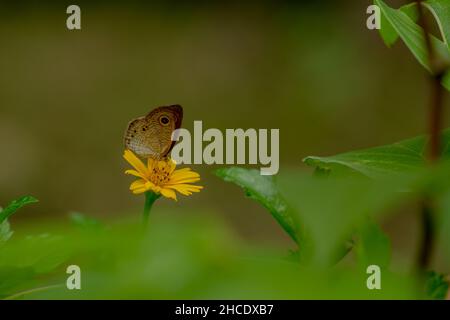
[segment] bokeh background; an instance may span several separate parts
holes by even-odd
[[[179,103],[185,109],[184,128],[192,129],[193,120],[202,120],[205,128],[280,128],[280,170],[294,167],[310,171],[300,160],[307,155],[329,155],[353,149],[385,144],[424,133],[427,117],[425,106],[429,87],[424,72],[401,41],[392,49],[387,49],[376,32],[366,29],[366,9],[370,1],[333,0],[309,1],[76,1],[82,12],[82,31],[71,31],[66,28],[66,9],[72,2],[25,1],[0,4],[0,206],[19,196],[29,194],[41,199],[39,205],[26,208],[14,218],[15,223],[36,223],[45,218],[66,219],[68,213],[75,211],[103,219],[139,214],[144,199],[128,192],[131,178],[122,174],[127,165],[123,159],[123,133],[129,120],[145,114],[156,106]],[[182,208],[186,215],[200,211],[219,216],[246,241],[277,246],[293,245],[264,208],[243,197],[240,189],[215,177],[214,166],[192,165],[193,169],[201,173],[204,191],[188,199],[181,196],[179,202],[159,201],[152,214]],[[401,262],[414,254],[418,230],[412,205],[405,213],[384,223],[385,230],[393,237],[394,257]],[[406,1],[389,1],[393,7]]]

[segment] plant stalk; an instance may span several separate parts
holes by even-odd
[[[441,140],[442,120],[444,96],[444,90],[441,83],[445,72],[432,45],[429,25],[424,13],[424,9],[422,4],[423,0],[418,0],[419,24],[423,27],[429,62],[431,73],[430,81],[431,89],[431,95],[429,103],[429,123],[428,127],[429,135],[429,142],[426,156],[429,164],[433,165],[439,160],[441,153]],[[417,265],[419,272],[425,272],[430,263],[433,251],[435,234],[434,225],[434,208],[432,199],[425,197],[422,202],[421,209],[421,221],[423,233],[422,236],[422,241],[417,261]]]
[[[149,216],[154,202],[161,196],[151,191],[147,191],[145,194],[145,202],[143,214],[143,223],[146,228],[148,225]]]
[[[420,222],[422,227],[422,241],[420,245],[419,252],[417,259],[417,264],[418,272],[422,273],[426,271],[430,263],[434,246],[434,236],[435,232],[434,227],[434,209],[432,203],[429,199],[424,199],[422,202]]]

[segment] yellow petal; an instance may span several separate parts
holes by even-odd
[[[150,174],[153,172],[153,168],[155,168],[155,165],[157,161],[150,157],[147,159],[147,163],[148,171]]]
[[[170,159],[168,159],[169,173],[170,174],[172,174],[174,171],[176,167],[176,162],[174,160]]]
[[[161,190],[161,194],[167,198],[172,199],[176,201],[177,201],[177,199],[175,191],[170,189],[164,188],[162,189]]]
[[[126,170],[125,173],[125,174],[129,174],[140,178],[145,178],[144,176],[137,171],[136,170],[128,169],[130,170]]]
[[[146,166],[144,164],[133,152],[129,150],[125,150],[124,153],[123,158],[124,156],[125,160],[129,162],[141,175],[146,176],[148,175],[148,171]]]
[[[151,183],[146,181],[142,179],[141,179],[134,181],[130,186],[130,190],[135,194],[139,194],[145,192],[149,190],[151,186]]]
[[[131,183],[130,187],[130,191],[131,190],[145,186],[146,181],[142,179],[138,179],[140,180],[137,180]]]
[[[147,192],[145,191],[149,191],[145,189],[135,189],[137,190],[133,190],[132,193],[135,194],[141,194]]]
[[[144,186],[140,188],[136,188],[132,190],[131,190],[133,194],[141,194],[146,192],[150,189],[146,188],[148,187],[144,185]]]
[[[186,168],[182,169],[176,170],[172,173],[171,178],[175,181],[180,179],[191,178],[200,178],[200,175],[196,172],[192,171],[188,168]],[[185,170],[186,169],[188,170]]]
[[[203,189],[203,186],[192,185],[188,184],[178,184],[176,185],[169,185],[165,186],[165,188],[169,188],[177,191],[185,195],[190,195],[194,192],[200,192],[201,189]]]
[[[191,171],[191,168],[181,168],[183,169],[179,169],[174,172],[184,172]]]
[[[167,162],[163,160],[159,161],[158,161],[157,165],[157,169],[159,172],[168,171],[169,167]]]
[[[187,196],[189,196],[193,193],[191,192],[190,192],[182,188],[174,187],[167,187],[172,189],[175,190],[181,194]]]
[[[130,189],[136,190],[137,189],[143,189],[144,191],[148,191],[150,190],[156,193],[160,193],[161,189],[161,188],[150,181],[148,181],[140,179],[140,180],[135,181],[130,187]]]
[[[151,190],[156,193],[158,194],[161,193],[161,187],[158,186],[150,182],[149,181],[150,185],[150,189],[148,190]]]
[[[182,184],[189,184],[198,182],[201,179],[197,178],[194,178],[196,179],[187,179],[179,180],[175,182],[170,181],[165,184],[167,186],[174,186]]]
[[[170,185],[183,184],[188,183],[192,183],[197,182],[200,180],[200,176],[197,173],[191,172],[191,174],[173,174],[167,184]]]

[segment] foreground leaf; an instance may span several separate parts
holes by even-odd
[[[370,219],[367,220],[358,231],[359,238],[355,249],[360,265],[364,268],[370,265],[377,265],[381,267],[386,267],[389,265],[391,252],[390,240],[387,236],[375,222]]]
[[[25,196],[13,201],[4,209],[0,212],[0,224],[4,221],[18,210],[24,206],[30,204],[38,202],[39,201],[35,198],[31,196]]]
[[[396,43],[399,37],[399,35],[390,22],[386,18],[385,14],[381,13],[381,27],[379,30],[380,35],[387,46],[390,47]],[[417,21],[418,15],[417,7],[416,3],[413,3],[402,6],[399,10],[404,13],[413,21]],[[375,3],[376,5],[376,0]]]
[[[103,226],[101,222],[94,218],[90,217],[78,212],[71,212],[69,215],[70,220],[73,224],[81,229],[86,230],[98,231],[99,230],[103,228]]]
[[[5,220],[1,223],[0,224],[0,245],[10,239],[13,233],[10,228],[9,222],[6,220]]]
[[[438,211],[436,227],[439,234],[439,242],[441,243],[443,251],[445,252],[447,258],[450,258],[450,245],[449,247],[450,239],[450,190],[448,190],[438,198]]]
[[[372,250],[375,246],[374,241],[383,240],[381,246],[374,255],[378,261],[386,262],[387,243],[381,236],[372,229],[365,231],[363,227],[369,217],[379,216],[404,200],[407,195],[397,191],[405,186],[403,179],[392,179],[380,181],[371,180],[364,177],[342,177],[336,178],[331,176],[327,178],[318,177],[297,173],[292,173],[287,176],[279,176],[278,181],[280,188],[288,203],[298,215],[298,220],[301,224],[308,239],[311,243],[313,256],[311,261],[322,266],[326,266],[335,262],[338,256],[342,256],[342,247],[356,230],[362,230],[364,235],[364,249]],[[364,252],[368,261],[372,259],[368,252]]]
[[[449,288],[449,284],[444,275],[436,273],[437,272],[428,272],[427,274],[426,287],[426,293],[428,298],[441,300],[445,299]]]
[[[353,151],[328,157],[320,157],[312,156],[306,157],[303,161],[308,165],[325,170],[332,170],[345,168],[362,174],[371,178],[377,178],[388,177],[394,175],[409,174],[423,168],[425,163],[426,144],[429,138],[423,136],[418,137],[406,140],[389,145],[366,149]],[[448,129],[442,133],[443,158],[450,159],[450,130]]]
[[[235,167],[231,167],[216,170],[216,175],[228,182],[234,183],[243,188],[247,196],[258,202],[268,209],[272,215],[280,225],[297,244],[299,239],[298,229],[291,211],[289,207],[283,198],[274,182],[272,177],[268,176],[262,176],[258,170],[251,170]]]
[[[0,266],[0,299],[3,299],[14,292],[18,288],[22,288],[25,286],[33,284],[33,279],[35,275],[31,267],[24,267],[26,268],[11,266]]]
[[[445,43],[446,43],[448,48],[450,44],[450,2],[445,0],[428,0],[422,3],[424,6],[429,9],[435,18],[440,30],[440,31]]]
[[[424,32],[422,28],[418,25],[404,12],[400,10],[393,9],[388,6],[381,0],[375,0],[375,4],[379,6],[383,15],[387,21],[401,38],[420,64],[425,67],[428,71],[432,71],[429,61],[428,53],[426,45]],[[449,59],[449,50],[445,43],[431,35],[432,45],[441,58],[448,62]]]
[[[256,243],[250,246],[234,234],[218,216],[206,211],[199,215],[198,210],[187,213],[185,209],[170,208],[162,214],[154,216],[147,233],[143,231],[140,221],[132,224],[128,221],[121,220],[111,224],[102,232],[81,232],[71,227],[56,226],[52,228],[51,221],[44,221],[39,226],[33,225],[28,233],[41,232],[43,224],[51,234],[59,233],[65,236],[50,242],[23,239],[19,235],[4,250],[0,250],[0,297],[31,299],[186,299],[403,299],[415,298],[415,280],[405,275],[383,271],[382,280],[383,290],[367,290],[365,284],[368,274],[351,268],[339,268],[321,269],[305,267],[280,259],[280,250]],[[70,258],[58,268],[38,273],[34,265],[56,250],[60,252],[72,247]],[[82,271],[82,290],[67,290],[66,284],[67,278],[66,269],[69,264],[78,264]],[[54,287],[60,283],[64,286]]]

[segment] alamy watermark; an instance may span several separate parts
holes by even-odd
[[[227,129],[223,132],[216,128],[209,128],[203,132],[203,125],[202,121],[194,121],[194,127],[193,134],[188,130],[183,128],[175,130],[172,135],[172,141],[179,141],[172,150],[171,154],[171,158],[179,164],[240,164],[261,165],[260,170],[261,175],[274,175],[278,173],[279,169],[279,129]],[[203,146],[206,141],[207,145]]]
[[[381,11],[378,5],[369,5],[366,12],[369,16],[366,21],[366,25],[369,30],[373,30],[375,29],[380,30],[381,28]]]
[[[366,273],[369,275],[366,281],[366,285],[369,290],[375,290],[373,289],[380,290],[381,288],[381,268],[377,265],[369,265],[366,270]]]
[[[67,29],[72,30],[80,30],[81,28],[81,10],[79,6],[77,5],[69,5],[66,10],[66,14],[71,14],[67,17],[66,24]]]
[[[81,290],[81,270],[79,266],[77,265],[71,265],[67,267],[66,272],[69,276],[66,281],[66,286],[68,290]]]

